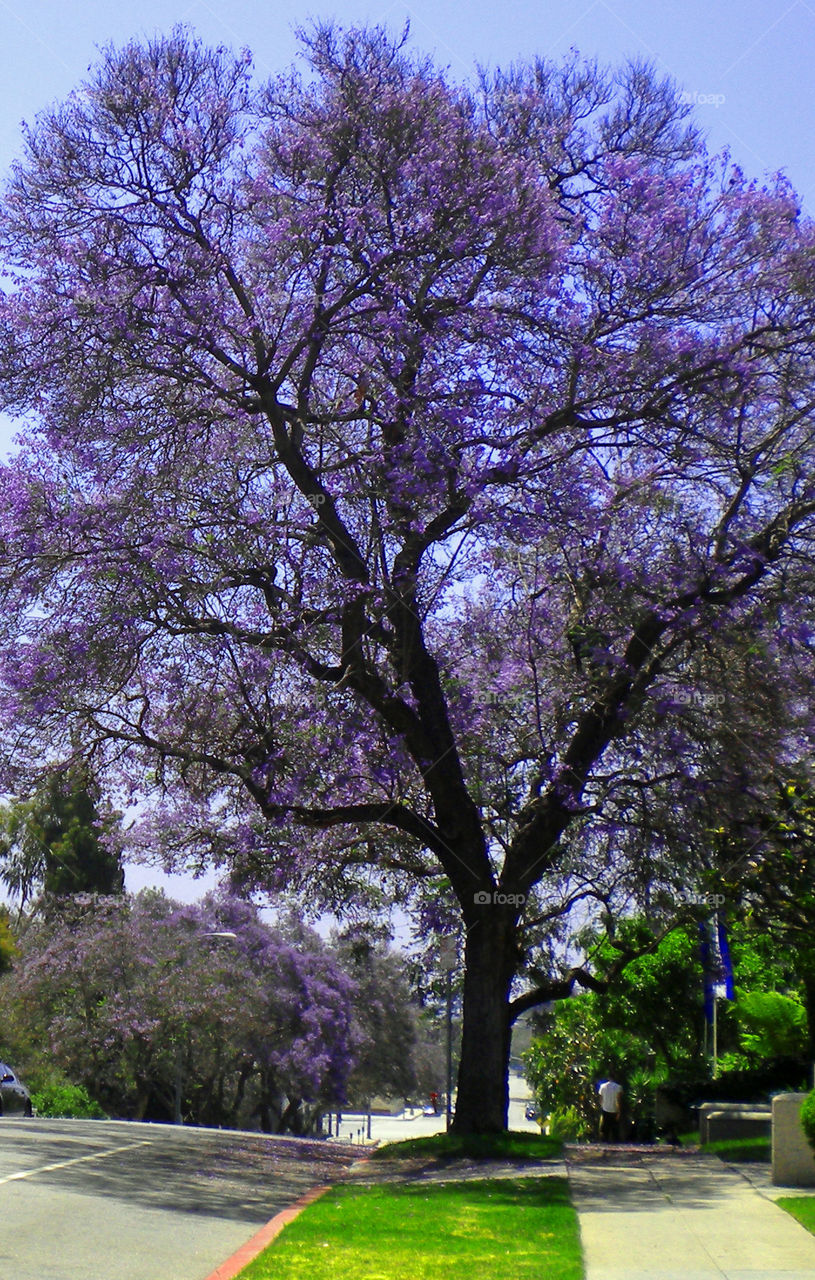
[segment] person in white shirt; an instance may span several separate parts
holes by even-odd
[[[619,1141],[623,1091],[622,1086],[611,1077],[599,1083],[598,1090],[601,1110],[600,1125],[600,1141],[615,1142]]]

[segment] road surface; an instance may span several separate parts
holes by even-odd
[[[30,1120],[0,1119],[0,1276],[5,1280],[203,1280],[267,1221],[312,1186],[335,1180],[353,1159],[353,1153],[334,1145],[238,1133],[119,1122]]]

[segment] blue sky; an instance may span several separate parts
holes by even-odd
[[[298,51],[293,29],[313,17],[335,17],[341,24],[382,23],[399,30],[409,20],[414,44],[448,66],[454,78],[468,77],[477,63],[496,66],[536,54],[559,58],[573,47],[608,64],[633,56],[645,57],[673,78],[696,106],[696,116],[715,150],[726,146],[749,175],[759,178],[780,169],[786,171],[809,213],[815,212],[815,0],[681,0],[658,3],[635,0],[477,0],[413,0],[412,4],[347,0],[331,3],[273,5],[267,0],[85,0],[81,4],[54,0],[0,0],[2,55],[0,83],[0,174],[5,173],[20,148],[20,123],[69,93],[85,76],[99,46],[169,29],[178,22],[190,25],[205,41],[252,50],[258,75],[263,78],[287,67]],[[183,880],[171,887],[185,897],[197,896],[202,887]],[[128,877],[131,887],[157,877],[151,873]],[[0,452],[8,447],[9,433],[0,421]]]
[[[264,0],[191,0],[83,0],[82,5],[48,0],[0,0],[3,74],[0,89],[0,170],[4,170],[18,148],[20,119],[33,117],[42,107],[66,94],[85,74],[98,46],[187,22],[207,41],[252,49],[259,75],[271,74],[289,64],[297,49],[292,28],[314,16],[335,16],[341,23],[382,22],[397,28],[409,19],[414,42],[463,77],[478,63],[501,64],[536,52],[557,57],[572,47],[611,63],[633,54],[645,56],[677,80],[698,105],[698,116],[716,148],[727,144],[746,171],[757,176],[781,168],[788,172],[808,208],[815,209],[815,98],[812,73],[815,51],[815,0],[684,0],[665,4],[637,0],[491,0],[414,0],[413,4],[343,0],[336,4],[273,5]]]

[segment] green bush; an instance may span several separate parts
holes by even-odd
[[[766,1103],[774,1093],[785,1091],[807,1091],[811,1077],[811,1064],[805,1059],[778,1058],[765,1061],[757,1066],[720,1072],[715,1081],[704,1076],[671,1081],[661,1089],[662,1096],[678,1105],[694,1107],[705,1101],[717,1101]]]
[[[801,1124],[810,1146],[815,1150],[815,1089],[809,1093],[802,1106],[801,1113]]]
[[[807,1015],[803,1004],[797,996],[785,995],[777,991],[762,991],[744,992],[738,991],[735,1010],[741,1046],[749,1062],[759,1064],[771,1058],[802,1056],[806,1050]]]
[[[591,1129],[585,1118],[575,1106],[569,1106],[553,1111],[548,1118],[548,1136],[564,1141],[571,1141],[584,1140],[591,1137]]]
[[[38,1116],[58,1118],[106,1119],[105,1114],[97,1103],[91,1099],[84,1087],[65,1082],[45,1084],[39,1091],[32,1093],[32,1104]]]

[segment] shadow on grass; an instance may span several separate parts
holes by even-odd
[[[702,1144],[700,1149],[703,1154],[713,1154],[730,1163],[771,1163],[771,1139],[767,1137],[755,1137],[738,1139],[724,1139]]]
[[[371,1158],[393,1160],[430,1157],[442,1160],[466,1159],[481,1160],[550,1160],[562,1158],[563,1145],[560,1140],[532,1133],[512,1131],[494,1135],[458,1135],[454,1133],[408,1139],[397,1143],[391,1143],[376,1149]]]
[[[429,1190],[444,1200],[465,1202],[469,1205],[487,1205],[491,1207],[509,1206],[523,1210],[540,1206],[570,1208],[571,1202],[567,1180],[563,1178],[511,1178],[457,1181],[434,1186],[423,1183],[387,1184],[388,1196],[397,1199],[427,1201]]]

